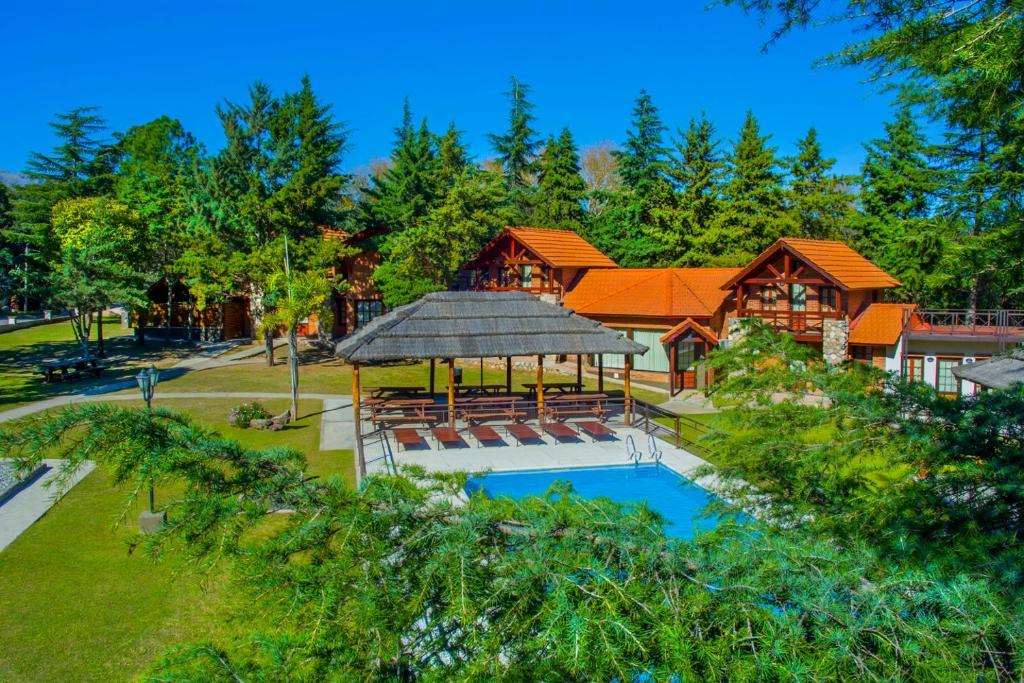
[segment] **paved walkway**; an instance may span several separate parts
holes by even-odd
[[[49,470],[0,506],[0,552],[4,549],[54,505],[56,501],[94,469],[95,465],[89,461],[78,469],[62,491],[49,483],[54,481],[58,474],[58,469],[64,461],[49,459],[43,461]]]
[[[325,397],[321,419],[321,427],[320,450],[329,450],[356,449],[356,438],[353,418],[351,397]]]

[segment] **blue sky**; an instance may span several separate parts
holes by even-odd
[[[768,30],[734,8],[705,9],[699,0],[636,2],[479,1],[475,2],[203,2],[61,2],[8,3],[0,29],[0,81],[7,105],[0,109],[0,169],[21,171],[30,151],[53,145],[47,124],[55,112],[94,104],[117,130],[166,114],[177,118],[213,150],[222,143],[214,106],[224,99],[243,99],[248,83],[261,78],[279,92],[296,87],[303,72],[311,76],[315,89],[352,131],[345,166],[352,170],[388,153],[404,96],[409,96],[416,117],[427,115],[433,130],[441,131],[454,119],[478,159],[491,155],[485,134],[503,130],[508,113],[502,94],[512,73],[532,86],[537,128],[545,134],[569,126],[580,145],[623,138],[633,100],[641,88],[649,89],[669,128],[684,127],[689,119],[705,110],[724,139],[733,140],[747,109],[752,109],[784,155],[812,124],[841,172],[855,172],[863,157],[862,143],[881,134],[883,121],[890,116],[889,96],[864,81],[864,72],[848,68],[814,68],[811,63],[849,38],[842,26],[792,34],[764,55],[760,49]]]

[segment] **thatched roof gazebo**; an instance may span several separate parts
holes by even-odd
[[[502,357],[506,358],[506,386],[511,392],[511,358],[515,356],[537,356],[537,399],[543,415],[543,362],[546,355],[576,355],[578,377],[580,370],[579,358],[583,355],[623,354],[626,359],[624,376],[626,408],[629,412],[631,355],[646,353],[647,347],[595,321],[577,315],[569,309],[542,301],[525,292],[436,292],[394,310],[374,320],[336,345],[336,355],[351,363],[353,372],[353,406],[360,452],[360,475],[365,466],[361,452],[359,377],[360,364],[411,359],[429,359],[431,363],[431,390],[433,394],[434,361],[441,359],[448,362],[448,394],[449,420],[454,421],[454,359]]]

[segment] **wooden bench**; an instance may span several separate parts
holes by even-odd
[[[97,380],[108,366],[94,358],[87,359],[82,357],[77,357],[56,361],[49,361],[41,364],[37,372],[42,375],[44,382],[51,383],[56,381],[71,382],[86,374],[92,374]]]
[[[587,421],[582,421],[575,424],[592,438],[592,441],[596,441],[600,437],[614,437],[617,432],[601,422]]]
[[[461,444],[466,444],[456,429],[449,427],[436,427],[432,429],[432,433],[436,441],[440,444],[442,444],[447,448]]]
[[[457,387],[456,391],[459,396],[467,396],[478,395],[483,396],[492,395],[497,395],[506,389],[505,384],[485,384],[481,385],[466,385]]]
[[[557,391],[561,394],[577,393],[582,391],[582,384],[578,382],[552,382],[550,383],[543,383],[543,388],[546,394],[553,391]],[[537,383],[525,383],[521,385],[529,392],[530,396],[536,396],[537,387]]]
[[[427,408],[434,405],[432,400],[425,399],[392,400],[376,399],[367,402],[370,410],[370,421],[376,423],[416,423],[431,424],[438,421],[440,415],[436,413],[428,413]]]
[[[565,423],[561,422],[551,422],[543,424],[544,431],[555,438],[556,442],[559,442],[563,439],[578,437],[578,433]]]
[[[521,445],[524,440],[538,440],[541,438],[539,433],[529,426],[524,424],[510,424],[505,426],[506,433],[510,435],[516,439],[517,445]]]
[[[500,418],[516,421],[523,419],[526,415],[525,411],[516,410],[516,401],[522,400],[518,397],[481,397],[470,399],[464,399],[456,402],[457,417],[467,422],[478,422],[483,420]]]
[[[426,391],[425,387],[417,386],[406,386],[397,385],[393,386],[364,386],[362,390],[370,393],[371,397],[375,399],[383,398],[386,395],[393,396],[397,395],[402,396],[416,396]]]
[[[423,443],[423,439],[415,429],[409,428],[394,428],[392,431],[399,446],[404,447],[407,451],[410,447],[417,446]]]
[[[604,402],[608,397],[603,394],[590,394],[590,395],[554,397],[545,402],[545,414],[555,420],[562,420],[570,416],[593,416],[603,421],[612,410],[605,407]]]
[[[498,442],[502,441],[500,436],[492,427],[483,425],[479,425],[469,427],[469,431],[476,439],[481,446],[486,442]]]

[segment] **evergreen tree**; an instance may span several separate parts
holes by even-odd
[[[22,284],[18,277],[18,268],[16,264],[16,252],[17,246],[9,242],[6,236],[8,230],[14,224],[14,218],[9,189],[4,183],[0,182],[0,305],[9,305],[16,302]]]
[[[724,265],[739,265],[747,263],[779,237],[790,232],[791,224],[785,212],[783,190],[774,147],[768,146],[769,136],[761,136],[759,125],[752,112],[748,112],[738,139],[728,160],[728,179],[724,187],[721,208],[712,228],[694,238],[692,258],[698,263]]]
[[[375,270],[374,278],[387,306],[395,306],[410,302],[430,292],[449,289],[455,284],[459,268],[474,255],[509,222],[511,212],[502,175],[467,167],[444,199],[417,225],[393,237],[388,258]]]
[[[497,160],[501,165],[504,175],[509,196],[516,213],[516,222],[525,223],[531,212],[531,192],[535,178],[537,160],[536,153],[540,143],[536,138],[537,132],[530,126],[535,118],[531,112],[534,106],[526,99],[531,88],[513,76],[510,79],[510,90],[503,94],[510,99],[509,127],[506,133],[489,135],[490,140],[498,156]]]
[[[432,181],[434,196],[443,197],[457,182],[461,177],[464,171],[470,164],[469,156],[461,137],[461,132],[457,130],[454,122],[450,122],[449,126],[445,134],[437,138],[436,145],[436,161],[434,177]]]
[[[558,228],[582,232],[586,216],[583,206],[587,189],[586,184],[580,172],[578,153],[570,131],[566,127],[558,137],[551,136],[541,156],[539,166],[537,196],[533,224],[542,227]]]
[[[59,115],[50,124],[59,142],[50,153],[32,152],[24,174],[34,181],[17,188],[14,194],[13,209],[16,222],[6,230],[5,238],[22,252],[22,267],[19,273],[33,296],[39,295],[48,269],[58,261],[58,250],[51,227],[51,210],[62,199],[104,195],[110,191],[115,157],[113,148],[100,139],[107,128],[104,120],[97,115],[95,107],[81,107]]]
[[[650,95],[642,89],[632,112],[632,123],[622,150],[614,151],[622,186],[621,190],[608,196],[605,209],[594,221],[589,235],[595,245],[625,267],[649,266],[665,260],[663,233],[673,228],[665,224],[671,221],[667,211],[672,202],[672,189],[665,176],[665,149],[663,143],[664,128]]]
[[[930,163],[931,149],[908,107],[904,106],[897,113],[896,119],[885,126],[886,136],[866,145],[867,154],[862,169],[862,188],[859,196],[860,214],[852,221],[857,247],[863,254],[899,279],[908,295],[915,299],[924,297],[928,288],[925,280],[941,260],[944,247],[944,230],[929,221],[934,195],[938,188],[938,178]]]
[[[725,162],[719,150],[713,125],[703,114],[699,120],[691,120],[685,134],[680,133],[674,142],[675,153],[670,155],[667,172],[677,191],[675,229],[667,235],[669,259],[673,264],[700,266],[699,254],[691,253],[690,249],[711,227],[720,208]]]
[[[816,132],[812,126],[804,138],[797,142],[797,154],[789,160],[790,182],[787,193],[788,203],[794,225],[793,236],[801,236],[816,239],[839,239],[853,206],[852,198],[843,179],[831,173],[836,159],[824,157]]]
[[[367,202],[364,208],[364,215],[369,215],[371,225],[385,229],[392,234],[396,234],[417,224],[427,213],[435,200],[433,183],[436,163],[433,146],[433,138],[424,119],[418,129],[413,125],[411,110],[407,99],[403,106],[402,125],[395,129],[396,142],[391,155],[391,166],[381,177],[374,180],[373,185],[367,192]]]
[[[665,149],[663,139],[665,128],[649,93],[645,90],[641,90],[632,112],[632,127],[627,133],[627,137],[622,150],[614,152],[618,162],[618,173],[622,180],[624,186],[643,196],[651,186],[661,181],[665,167]]]

